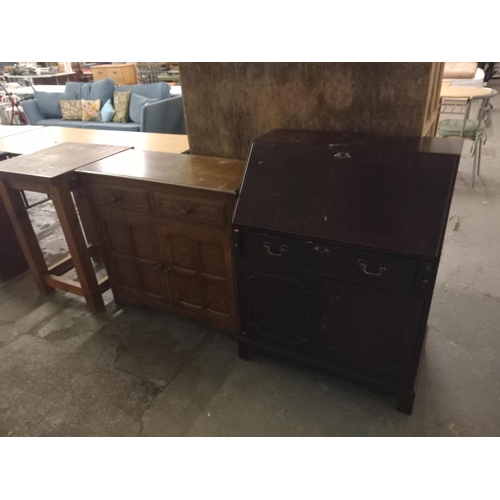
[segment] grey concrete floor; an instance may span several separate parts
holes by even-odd
[[[39,295],[28,273],[0,285],[0,436],[500,436],[500,211],[500,98],[494,99],[487,141],[483,150],[482,175],[471,189],[470,141],[465,143],[453,200],[439,274],[430,315],[428,340],[413,416],[396,413],[394,399],[272,358],[256,357],[249,363],[238,359],[235,341],[224,333],[202,324],[152,309],[116,306],[109,291],[105,295],[107,310],[99,315],[89,315],[81,298],[59,292],[49,298]],[[55,229],[51,203],[31,211],[48,260],[55,260],[67,250],[59,230]],[[489,85],[500,90],[499,79]]]

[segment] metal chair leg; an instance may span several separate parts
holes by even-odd
[[[472,187],[474,187],[475,183],[476,166],[477,152],[477,144],[478,143],[474,142],[472,148],[472,157],[473,161],[472,170]]]
[[[477,157],[478,155],[477,164],[477,174],[479,177],[480,173],[480,166],[481,158],[482,144],[482,140],[480,140],[478,146]]]

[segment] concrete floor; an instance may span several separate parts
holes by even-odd
[[[471,189],[470,141],[465,143],[430,317],[428,341],[413,416],[396,413],[394,399],[277,360],[257,357],[246,363],[237,357],[235,341],[213,328],[152,309],[129,307],[122,309],[115,306],[110,292],[106,292],[107,312],[97,315],[89,315],[81,298],[59,292],[49,298],[39,295],[28,273],[0,286],[0,436],[500,436],[500,164],[500,98],[494,99],[487,144],[483,149],[482,176]],[[31,211],[48,260],[55,260],[65,252],[65,243],[53,224],[53,212],[50,202]],[[491,80],[491,86],[500,90],[500,80]]]

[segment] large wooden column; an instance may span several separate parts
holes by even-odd
[[[191,154],[245,159],[251,140],[274,128],[360,132],[371,132],[390,135],[433,135],[437,118],[440,85],[444,63],[180,63],[183,97]]]

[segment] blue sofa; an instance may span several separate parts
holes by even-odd
[[[116,86],[113,79],[105,79],[97,82],[88,83],[78,82],[67,82],[64,93],[57,93],[35,92],[33,99],[22,102],[22,107],[30,125],[47,126],[58,126],[106,130],[133,131],[175,134],[186,134],[186,128],[182,100],[182,96],[170,96],[170,86],[164,82],[123,86]],[[110,98],[113,102],[114,91],[129,91],[142,97],[158,99],[157,101],[145,104],[142,109],[140,123],[136,123],[130,120],[126,123],[77,121],[63,120],[58,100],[84,99],[89,100],[101,99],[101,108]]]

